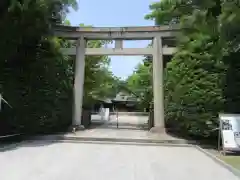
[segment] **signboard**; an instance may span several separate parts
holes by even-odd
[[[221,133],[223,149],[225,150],[234,151],[240,151],[240,114],[221,114],[219,115],[220,125],[220,133]]]

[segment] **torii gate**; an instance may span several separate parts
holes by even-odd
[[[74,48],[68,48],[62,49],[63,53],[67,55],[76,55],[75,81],[74,82],[74,111],[73,118],[72,122],[73,126],[81,126],[82,104],[83,98],[85,67],[85,55],[124,55],[128,56],[141,55],[153,55],[153,84],[154,106],[154,127],[152,128],[154,132],[165,132],[164,109],[163,66],[163,55],[170,55],[175,52],[175,48],[163,47],[162,44],[162,39],[168,37],[175,37],[179,30],[178,26],[155,26],[133,27],[83,27],[61,26],[57,26],[54,30],[54,36],[70,39],[77,40],[77,46]],[[123,40],[153,40],[153,47],[143,48],[123,48]],[[115,48],[86,48],[86,40],[115,40]]]

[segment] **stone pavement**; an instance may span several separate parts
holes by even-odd
[[[114,117],[108,121],[101,121],[98,116],[95,119],[97,125],[91,129],[77,132],[76,134],[71,133],[60,135],[71,140],[58,142],[54,140],[57,136],[52,136],[52,141],[47,135],[38,140],[26,141],[10,148],[0,150],[0,180],[100,180],[194,180],[235,180],[239,179],[231,171],[217,163],[205,153],[196,148],[188,146],[183,147],[173,146],[162,146],[156,143],[148,143],[157,140],[176,140],[176,138],[164,134],[160,135],[150,133],[138,127],[139,124],[145,125],[146,118],[133,116],[131,117],[121,116],[119,129],[116,129],[116,122]],[[79,141],[70,141],[75,137]],[[131,143],[121,143],[125,140]]]
[[[112,128],[116,127],[116,126],[118,122],[122,129],[123,128],[131,128],[135,129],[141,127],[147,127],[148,120],[148,116],[144,115],[134,115],[120,114],[119,116],[115,115],[110,115],[110,116],[109,120],[101,120],[101,116],[96,114],[94,115],[92,115],[92,122],[95,123],[99,123],[106,126],[103,126],[106,128],[107,126]]]
[[[186,147],[145,146],[106,144],[56,143],[39,142],[25,143],[13,150],[5,151],[0,153],[0,179],[3,180],[87,180],[194,180],[236,180],[239,179],[229,171],[216,163],[203,153],[194,148]]]
[[[101,120],[101,117],[98,115],[92,115],[92,120],[93,124],[90,129],[80,130],[74,133],[70,132],[61,134],[43,136],[39,136],[31,138],[33,140],[46,140],[53,141],[51,140],[66,141],[99,141],[116,142],[151,143],[167,143],[184,144],[189,143],[189,141],[171,136],[166,134],[151,133],[146,129],[148,117],[140,115],[140,116],[132,116],[123,115],[119,116],[118,122],[119,126],[117,129],[117,121],[115,116],[111,116],[110,120]]]
[[[147,116],[134,116],[122,115],[118,117],[118,123],[119,125],[117,129],[117,120],[115,115],[111,115],[109,121],[103,120],[100,119],[102,118],[98,115],[92,115],[92,118],[93,124],[98,124],[93,127],[94,128],[87,129],[83,131],[79,131],[75,133],[68,133],[64,135],[64,137],[69,138],[76,138],[95,139],[99,139],[104,140],[102,139],[111,140],[109,139],[118,140],[130,140],[134,141],[141,140],[150,140],[155,141],[153,140],[176,141],[182,141],[182,143],[186,143],[186,141],[185,140],[173,137],[166,134],[159,134],[151,133],[146,129],[148,118]]]

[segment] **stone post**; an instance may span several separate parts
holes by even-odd
[[[151,130],[152,132],[156,132],[163,133],[165,132],[164,111],[164,97],[163,90],[164,92],[163,81],[163,55],[162,44],[162,40],[160,36],[158,36],[154,38],[153,43],[153,52],[154,50],[153,57],[153,86],[154,106],[154,126]]]
[[[86,42],[84,38],[85,37],[81,37],[77,40],[76,55],[75,71],[74,90],[74,114],[73,118],[72,125],[75,126],[81,127],[82,111],[83,96],[84,88],[84,84],[85,66],[85,46]]]

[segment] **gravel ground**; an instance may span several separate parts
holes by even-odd
[[[61,143],[31,142],[11,150],[0,152],[0,180],[161,180],[211,180],[215,179],[220,180],[237,180],[238,178],[196,149],[188,147],[175,147],[153,146],[115,145],[117,144],[93,144],[71,143]]]

